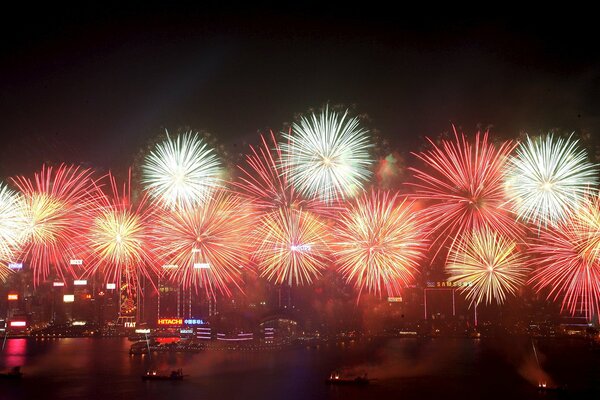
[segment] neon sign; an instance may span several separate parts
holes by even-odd
[[[106,285],[106,289],[108,290],[112,290],[116,289],[116,283],[107,283]]]
[[[10,324],[11,327],[25,327],[26,325],[26,321],[11,321]]]
[[[87,285],[87,280],[74,280],[74,285],[80,286]]]
[[[64,287],[65,283],[64,285],[64,282],[53,282],[53,287]]]
[[[8,299],[9,301],[13,301],[18,300],[19,297],[18,294],[8,294]]]
[[[183,323],[183,319],[179,318],[162,318],[157,320],[158,325],[182,325]]]
[[[71,259],[70,261],[70,265],[83,265],[83,260],[79,259]]]
[[[194,263],[193,266],[194,269],[208,269],[210,268],[210,264],[206,263]]]
[[[185,319],[184,322],[184,324],[189,325],[200,325],[204,324],[204,321],[201,319]]]
[[[63,302],[66,303],[70,303],[74,302],[74,295],[72,294],[65,294],[63,297]]]
[[[8,263],[8,268],[12,270],[21,270],[23,267],[23,263],[19,263],[11,262],[12,263]]]

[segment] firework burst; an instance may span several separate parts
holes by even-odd
[[[23,203],[18,194],[11,190],[5,185],[0,182],[0,262],[13,261],[15,253],[18,251],[23,241],[23,231],[25,228],[25,217],[23,211]]]
[[[595,198],[585,198],[577,212],[565,219],[558,221],[555,226],[549,226],[531,245],[531,250],[536,256],[534,264],[535,268],[530,280],[536,290],[549,289],[548,297],[556,300],[562,297],[562,308],[573,314],[581,311],[589,319],[600,311],[600,199],[596,195]]]
[[[34,284],[37,284],[48,276],[52,268],[62,277],[64,268],[70,264],[70,259],[77,258],[78,248],[76,238],[81,237],[86,230],[87,220],[85,216],[89,209],[95,207],[97,197],[95,188],[91,176],[93,171],[73,166],[62,165],[57,168],[43,166],[41,172],[35,174],[33,180],[21,176],[12,179],[21,192],[23,212],[25,217],[24,242],[22,249],[22,257],[28,260],[34,276]]]
[[[173,208],[177,206],[192,206],[205,201],[209,198],[214,189],[221,185],[221,165],[213,149],[208,148],[198,134],[190,132],[179,135],[174,139],[169,136],[167,131],[167,138],[156,146],[154,150],[147,156],[142,167],[142,181],[151,197],[158,202],[168,208]]]
[[[572,213],[577,208],[590,189],[597,184],[596,167],[587,161],[586,151],[578,148],[576,140],[555,138],[550,134],[543,137],[533,138],[527,137],[525,142],[518,147],[515,156],[510,158],[506,175],[506,192],[512,207],[520,219],[541,225],[553,224]]]
[[[443,140],[440,147],[429,140],[434,149],[415,155],[429,167],[430,173],[411,167],[417,182],[412,184],[416,189],[412,197],[427,201],[427,207],[424,211],[425,218],[429,223],[431,233],[435,238],[434,243],[454,243],[459,236],[474,229],[488,228],[513,238],[521,236],[523,229],[503,206],[505,202],[504,193],[503,172],[507,158],[515,145],[507,141],[497,147],[488,141],[488,133],[477,133],[473,143],[468,142],[464,135],[459,135],[455,129],[455,142]]]
[[[350,118],[347,111],[341,114],[326,108],[321,114],[312,114],[308,117],[302,117],[299,123],[294,123],[292,127],[292,133],[284,134],[284,138],[289,141],[280,145],[289,170],[291,183],[306,197],[315,197],[328,202],[353,196],[362,188],[362,184],[372,175],[369,169],[372,163],[369,153],[369,148],[373,147],[369,140],[368,131],[360,125],[358,118]]]
[[[137,205],[132,204],[130,188],[130,180],[120,193],[113,175],[108,174],[107,179],[112,191],[111,195],[103,193],[100,206],[90,213],[90,231],[85,235],[88,253],[86,270],[87,274],[99,274],[107,282],[127,285],[128,290],[133,290],[138,286],[140,277],[151,278],[157,270],[158,261],[151,249],[154,241],[150,228],[157,210],[147,204],[145,196]]]
[[[353,283],[360,295],[364,291],[378,295],[397,296],[403,287],[413,282],[419,263],[423,258],[427,245],[413,205],[396,195],[391,195],[387,192],[372,191],[370,195],[365,194],[343,211],[334,232],[332,246],[335,251],[339,271],[349,283]]]
[[[217,291],[225,295],[231,295],[229,285],[240,286],[242,268],[247,265],[250,250],[248,233],[253,225],[254,216],[238,196],[218,191],[201,206],[191,207],[181,207],[164,214],[157,223],[157,252],[170,268],[165,270],[168,277],[186,287],[203,288],[208,295],[214,297]]]
[[[449,254],[449,262],[447,266],[447,270],[451,276],[449,280],[458,284],[472,305],[476,305],[484,302],[488,304],[494,301],[501,305],[509,295],[515,295],[516,291],[524,284],[528,271],[524,264],[525,258],[517,249],[517,245],[515,241],[487,228],[463,234]]]
[[[317,199],[304,199],[289,181],[287,163],[283,159],[281,150],[272,132],[270,138],[271,146],[265,137],[261,135],[261,145],[257,147],[251,146],[251,154],[246,157],[246,167],[238,166],[241,174],[238,182],[233,182],[242,197],[250,201],[257,211],[268,213],[283,208],[288,208],[310,210],[320,214],[330,214],[336,211],[337,207],[333,204],[326,204]]]
[[[282,208],[262,215],[253,234],[255,241],[254,259],[262,276],[277,284],[300,285],[311,282],[320,275],[325,268],[328,259],[327,228],[323,220],[311,212],[288,208]]]

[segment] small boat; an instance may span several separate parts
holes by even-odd
[[[147,371],[143,376],[142,374],[142,380],[183,380],[184,376],[181,368],[177,370],[174,370],[168,373],[159,372],[155,370],[151,370]]]
[[[15,366],[9,371],[0,373],[0,378],[3,379],[19,379],[23,377],[23,373],[20,370],[20,366]]]
[[[326,384],[339,385],[366,385],[370,383],[371,379],[368,378],[366,373],[361,376],[342,375],[339,371],[333,371],[330,375],[326,380]]]

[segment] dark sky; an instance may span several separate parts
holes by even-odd
[[[141,5],[124,9],[106,6],[78,9],[58,7],[33,10],[33,3],[2,14],[0,68],[0,133],[0,179],[38,169],[43,162],[84,162],[101,169],[124,170],[146,142],[165,128],[174,131],[185,127],[209,131],[233,150],[258,139],[257,131],[270,127],[278,129],[298,113],[327,103],[355,105],[358,112],[368,114],[374,127],[400,151],[418,150],[424,136],[449,130],[452,122],[471,133],[479,125],[490,126],[502,137],[514,137],[522,130],[534,133],[552,129],[600,134],[600,55],[593,13],[589,10],[541,10],[539,14],[522,15],[516,9],[496,10],[477,16],[457,10],[430,10],[432,3],[405,14],[389,9],[339,7],[335,5],[273,9],[204,8],[201,1],[188,6]]]

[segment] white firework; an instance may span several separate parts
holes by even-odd
[[[0,262],[12,261],[16,251],[18,251],[25,237],[23,233],[25,230],[25,218],[23,210],[23,204],[18,194],[10,189],[5,185],[0,182]]]
[[[165,206],[171,208],[178,206],[188,206],[205,202],[215,188],[221,186],[221,176],[222,172],[221,165],[213,149],[209,148],[197,133],[188,132],[172,139],[167,132],[167,139],[155,146],[154,150],[148,154],[142,167],[142,182],[151,197]]]
[[[350,118],[347,110],[343,114],[326,109],[319,114],[312,114],[308,117],[302,117],[299,123],[294,123],[292,127],[292,133],[282,135],[289,141],[280,145],[286,162],[284,166],[289,173],[290,181],[303,195],[320,199],[327,202],[352,196],[357,194],[362,185],[371,175],[369,168],[373,162],[368,150],[373,146],[370,142],[368,131],[360,125],[358,118]]]
[[[520,219],[544,226],[558,222],[580,207],[584,198],[597,183],[597,166],[588,161],[585,150],[579,148],[576,140],[556,138],[549,134],[544,137],[531,138],[527,137],[525,142],[520,144],[516,151],[516,156],[509,158],[506,176],[506,194],[513,210]]]

